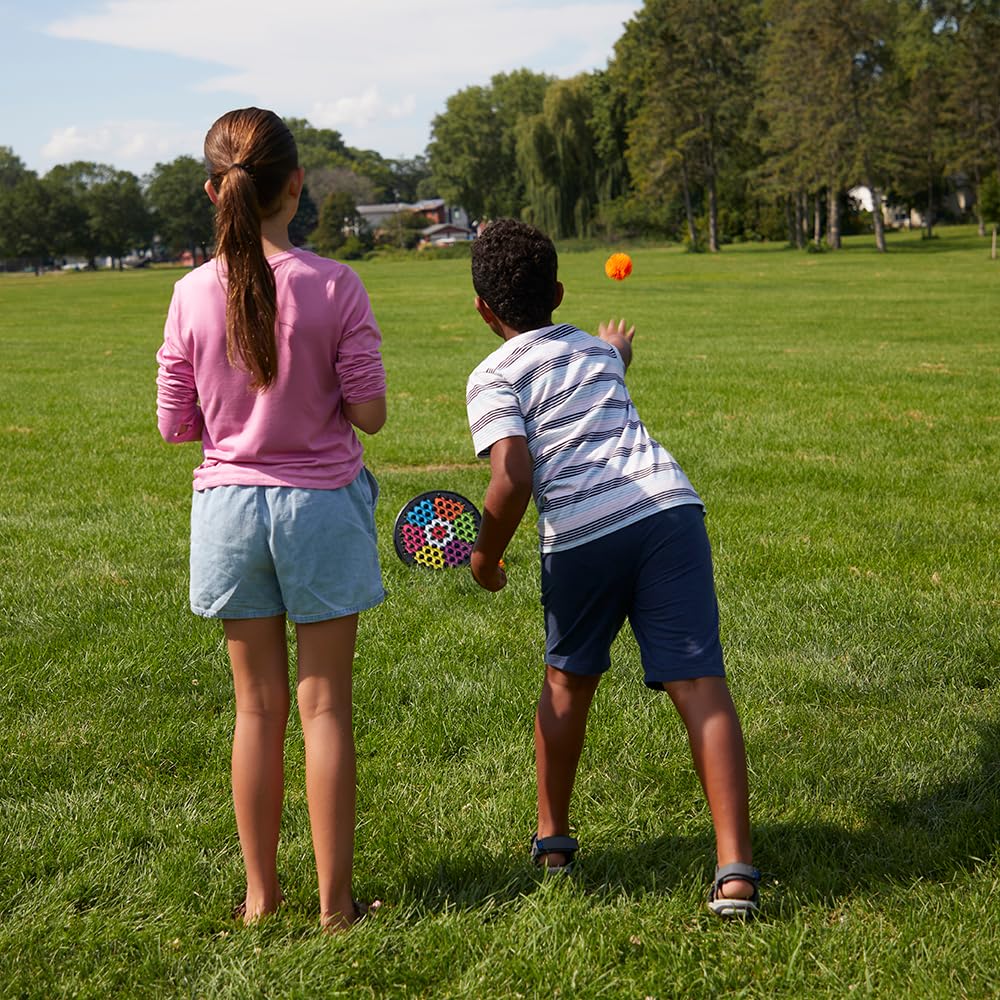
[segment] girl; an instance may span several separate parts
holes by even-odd
[[[299,707],[305,743],[307,796],[319,887],[321,925],[332,930],[348,927],[361,913],[351,894],[355,817],[355,774],[351,682],[358,614],[384,599],[375,539],[374,510],[379,488],[362,464],[362,448],[354,427],[374,435],[386,421],[385,376],[380,354],[380,337],[363,284],[348,267],[294,248],[287,229],[296,212],[304,178],[291,132],[275,113],[250,107],[223,115],[205,136],[206,193],[216,207],[216,257],[180,280],[175,287],[158,356],[158,426],[166,442],[202,441],[203,461],[195,471],[191,526],[191,608],[198,615],[222,619],[234,680],[236,716],[232,755],[232,789],[239,838],[246,869],[246,895],[237,911],[248,924],[275,910],[282,900],[276,865],[283,792],[283,748],[289,705],[286,617],[295,624]]]

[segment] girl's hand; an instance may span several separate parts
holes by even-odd
[[[474,550],[471,557],[470,566],[473,577],[480,587],[491,592],[497,592],[506,586],[507,578],[502,561],[498,564],[491,565],[478,551]]]

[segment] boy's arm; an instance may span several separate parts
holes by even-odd
[[[627,371],[632,359],[632,343],[635,333],[635,326],[633,325],[626,330],[626,322],[623,317],[616,323],[613,319],[607,324],[599,323],[598,334],[599,338],[607,342],[616,348],[623,359],[624,365]]]
[[[470,567],[474,578],[481,587],[490,591],[499,591],[506,583],[506,575],[499,563],[525,512],[532,495],[532,461],[525,436],[513,436],[496,441],[490,448],[491,479],[486,493],[482,523],[471,557]]]

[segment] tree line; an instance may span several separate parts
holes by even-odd
[[[605,70],[560,80],[524,70],[495,76],[489,85],[464,88],[450,98],[435,120],[427,156],[439,194],[479,217],[517,215],[535,223],[556,237],[645,233],[683,239],[694,249],[717,250],[726,239],[764,237],[840,245],[850,189],[868,187],[873,203],[870,221],[878,248],[885,250],[882,206],[887,203],[919,210],[928,236],[945,211],[945,194],[961,185],[983,231],[1000,195],[1000,1],[988,0],[647,0],[625,27]]]
[[[338,132],[291,118],[307,183],[291,233],[295,241],[344,258],[362,254],[374,241],[357,213],[357,204],[441,197],[478,220],[511,215],[533,222],[557,238],[646,235],[684,240],[692,249],[718,250],[726,240],[764,238],[836,246],[858,213],[847,192],[864,185],[874,202],[869,223],[879,249],[885,249],[883,204],[918,210],[928,235],[947,212],[947,196],[960,188],[982,231],[1000,216],[1000,0],[648,0],[625,26],[605,69],[563,80],[521,69],[454,93],[434,121],[425,155],[396,160],[347,146]],[[37,263],[70,255],[118,259],[158,238],[167,252],[210,252],[213,209],[203,193],[204,167],[193,155],[158,164],[144,179],[105,164],[77,161],[35,175],[10,148],[0,147],[0,258]],[[403,215],[385,238],[412,246],[425,219]]]
[[[120,263],[136,250],[158,246],[164,256],[173,257],[185,251],[208,257],[213,239],[213,209],[202,188],[206,177],[204,162],[188,154],[158,165],[144,178],[106,164],[83,161],[57,165],[42,176],[27,168],[11,148],[0,146],[0,261],[36,268],[67,257],[82,258],[93,266],[100,257]],[[425,158],[387,160],[375,152],[348,147],[336,130],[314,128],[306,120],[286,120],[295,135],[307,181],[290,233],[296,244],[313,243],[320,251],[349,257],[365,251],[374,238],[362,227],[356,205],[385,200],[411,202],[427,197],[430,170]],[[409,217],[388,237],[404,243],[413,241],[423,217]]]

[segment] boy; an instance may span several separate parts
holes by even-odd
[[[694,763],[711,809],[719,862],[709,896],[709,909],[722,917],[745,917],[757,912],[760,873],[752,866],[746,764],[740,724],[725,680],[710,552],[701,500],[676,462],[646,431],[624,385],[635,331],[623,322],[601,324],[596,338],[569,325],[552,325],[552,313],[563,300],[554,245],[544,234],[524,223],[503,218],[490,224],[472,246],[472,272],[477,312],[504,343],[470,375],[466,399],[476,455],[490,457],[491,472],[481,529],[471,559],[472,574],[481,587],[496,592],[507,583],[500,559],[533,495],[538,509],[546,640],[545,677],[535,720],[538,827],[531,846],[531,858],[549,872],[570,872],[579,843],[569,835],[569,805],[590,706],[602,673],[610,667],[610,645],[627,616],[639,644],[647,687],[668,692],[686,727]]]

